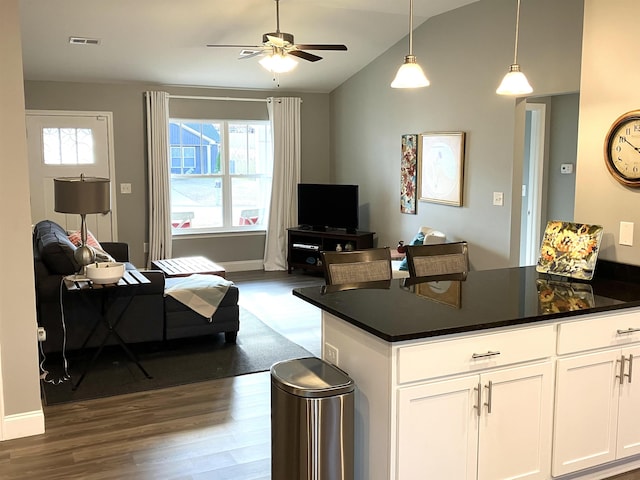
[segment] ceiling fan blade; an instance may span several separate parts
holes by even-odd
[[[279,47],[283,47],[288,43],[286,39],[280,37],[267,34],[266,34],[262,37],[266,37],[268,41],[268,43],[274,46]]]
[[[226,44],[207,44],[206,47],[217,47],[228,48],[249,49],[260,49],[264,47],[264,45],[248,45]]]
[[[298,57],[311,62],[315,62],[322,59],[322,57],[306,52],[299,50],[292,50],[287,53],[291,55]]]
[[[261,55],[265,53],[265,50],[243,49],[240,53],[239,59],[246,59],[255,57]]]
[[[324,50],[343,51],[347,51],[347,46],[340,44],[297,44],[296,47],[301,50]]]

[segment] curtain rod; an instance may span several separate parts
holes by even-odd
[[[177,95],[171,95],[170,93],[169,98],[172,99],[182,99],[205,100],[233,101],[259,102],[268,102],[268,99],[252,98],[230,97],[215,97],[199,96]]]

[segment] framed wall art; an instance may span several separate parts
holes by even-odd
[[[456,206],[462,206],[463,179],[465,148],[465,132],[435,132],[433,133],[424,133],[420,135],[420,152],[418,170],[420,174],[419,180],[420,186],[420,200],[430,202]]]
[[[417,166],[419,134],[406,134],[402,135],[401,152],[401,196],[400,207],[401,213],[412,214],[416,214],[417,177]]]
[[[420,296],[427,298],[436,302],[457,308],[461,308],[461,281],[454,280],[452,281],[438,281],[419,283],[415,284],[415,293]]]

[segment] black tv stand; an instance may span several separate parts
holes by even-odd
[[[360,250],[373,247],[374,232],[368,232],[362,231],[350,232],[344,229],[317,231],[302,227],[288,228],[288,273],[292,272],[294,267],[316,272],[322,272],[321,251],[335,251],[339,243],[344,250],[349,243],[356,250]]]

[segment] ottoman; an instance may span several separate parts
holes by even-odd
[[[239,291],[236,285],[230,286],[211,319],[206,318],[195,312],[185,305],[168,295],[164,297],[165,316],[164,327],[164,339],[168,340],[214,334],[224,332],[226,343],[235,343],[239,326],[239,309],[238,305]],[[165,289],[181,279],[165,278]]]

